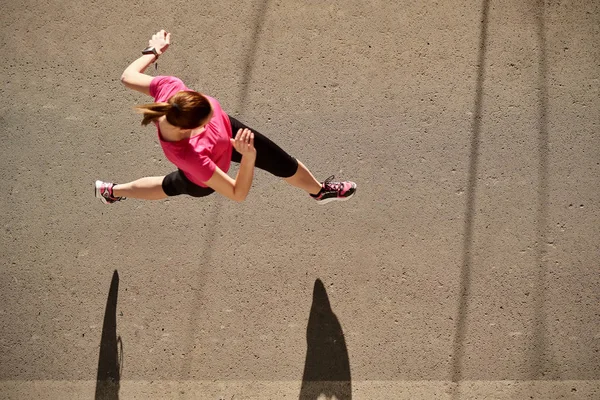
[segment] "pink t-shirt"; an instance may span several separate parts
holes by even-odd
[[[226,173],[229,169],[231,160],[232,146],[230,142],[231,134],[231,124],[228,116],[222,109],[219,102],[215,99],[205,95],[213,107],[213,116],[206,126],[204,132],[176,142],[169,142],[163,140],[157,123],[158,135],[165,156],[182,171],[188,179],[199,186],[206,187],[205,182],[211,178],[217,166]],[[154,97],[156,102],[167,102],[169,98],[181,91],[189,90],[180,79],[170,76],[158,76],[152,79],[150,86],[150,95]]]

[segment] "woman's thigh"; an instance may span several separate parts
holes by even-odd
[[[272,141],[261,133],[251,128],[234,118],[229,116],[232,128],[232,137],[235,137],[238,130],[246,128],[250,130],[254,133],[254,146],[257,152],[257,156],[255,166],[272,174],[279,177],[286,178],[293,176],[296,172],[298,168],[298,163],[296,159],[287,153]],[[242,157],[234,148],[232,154],[232,161],[239,163]]]
[[[199,186],[189,180],[180,169],[169,174],[163,179],[162,186],[164,192],[169,196],[173,196],[185,194],[195,197],[205,197],[215,192],[212,188]]]

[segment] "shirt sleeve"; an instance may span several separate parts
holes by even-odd
[[[217,167],[215,163],[211,159],[203,155],[199,155],[193,160],[186,161],[182,169],[187,177],[193,182],[198,183],[204,183],[210,179],[213,175]]]
[[[157,76],[152,79],[149,89],[150,95],[155,98],[155,102],[165,102],[173,95],[179,91],[185,90],[185,86],[182,81],[178,78],[170,76]]]

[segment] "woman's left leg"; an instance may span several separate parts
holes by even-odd
[[[308,193],[320,204],[325,204],[332,201],[342,201],[347,200],[353,196],[356,190],[356,183],[349,181],[343,181],[335,182],[333,175],[327,179],[322,183],[316,180],[309,170],[300,162],[288,154],[278,146],[262,134],[238,121],[234,118],[230,117],[232,128],[232,136],[235,136],[238,130],[245,128],[250,129],[254,134],[254,146],[257,152],[257,157],[255,166],[283,179],[290,184],[294,186],[302,189]],[[234,149],[232,153],[232,161],[241,162],[241,155]]]
[[[283,180],[294,186],[302,189],[312,195],[318,194],[321,189],[322,184],[316,180],[316,179],[303,163],[297,160],[298,168],[294,175]]]
[[[321,190],[322,185],[312,174],[305,165],[291,156],[265,136],[230,116],[232,128],[232,136],[234,137],[238,130],[246,128],[251,130],[254,134],[254,146],[257,152],[257,157],[255,166],[283,179],[290,184],[303,190],[310,194],[315,195]],[[241,155],[234,149],[232,155],[232,161],[240,163],[241,159]]]

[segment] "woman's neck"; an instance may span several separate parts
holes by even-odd
[[[163,116],[158,119],[158,124],[161,136],[164,140],[169,141],[179,141],[188,138],[192,135],[193,130],[189,129],[184,130],[172,125],[166,121],[166,117]]]

